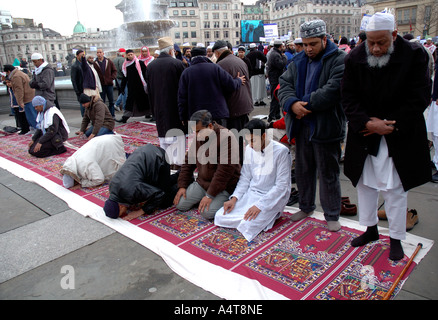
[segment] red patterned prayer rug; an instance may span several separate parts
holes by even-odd
[[[310,218],[294,223],[289,218],[291,214],[286,211],[269,232],[263,232],[249,243],[237,230],[217,227],[200,216],[196,210],[181,212],[173,208],[149,216],[142,217],[131,222],[139,227],[169,241],[180,248],[204,260],[230,271],[255,280],[264,286],[290,299],[328,300],[339,299],[355,300],[359,299],[376,300],[382,299],[409,260],[407,256],[402,260],[394,262],[389,259],[389,237],[381,236],[380,240],[360,248],[352,248],[349,242],[363,232],[345,226],[338,232],[329,232],[325,222],[314,218]],[[393,296],[399,292],[403,283],[415,266],[414,262],[406,274],[403,280],[396,289]]]
[[[389,237],[381,235],[380,240],[358,248],[351,247],[350,241],[362,233],[357,222],[341,218],[342,230],[330,233],[321,213],[316,213],[311,217],[295,223],[290,220],[291,212],[285,212],[269,232],[263,232],[249,243],[237,230],[218,227],[201,217],[195,209],[183,213],[173,208],[157,211],[152,215],[141,217],[130,222],[106,218],[101,208],[108,197],[108,183],[94,188],[82,188],[78,185],[68,190],[62,187],[62,178],[59,171],[65,160],[87,141],[80,138],[68,139],[67,153],[44,159],[38,159],[30,156],[26,150],[31,137],[14,134],[0,137],[0,157],[20,166],[12,165],[0,159],[0,165],[20,177],[33,176],[30,180],[40,184],[64,200],[76,211],[104,223],[159,254],[173,270],[190,281],[226,299],[264,299],[351,300],[364,299],[381,300],[408,261],[408,256],[397,262],[389,260]],[[130,123],[116,128],[117,133],[123,134],[126,152],[130,152],[147,143],[158,144],[155,126],[139,123]],[[404,282],[420,260],[420,257],[411,266],[394,292],[392,298],[399,292]],[[402,243],[407,254],[412,253],[418,239],[409,240]],[[421,238],[426,248],[422,258],[434,243],[429,240]]]

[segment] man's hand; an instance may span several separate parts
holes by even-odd
[[[84,132],[78,131],[74,133],[77,134],[75,135],[81,136],[85,133]]]
[[[180,200],[180,199],[183,195],[184,199],[186,199],[186,188],[180,188],[177,193],[174,199],[174,202],[173,202],[175,206],[179,204]]]
[[[245,75],[241,76],[240,77],[240,72],[237,73],[237,78],[240,78],[243,86],[244,84],[245,86],[246,80],[246,79]]]
[[[205,211],[209,211],[210,205],[212,201],[212,199],[206,196],[204,196],[201,200],[199,204],[199,205],[198,209],[199,213],[203,213]]]
[[[237,199],[236,197],[232,197],[230,200],[225,202],[224,205],[224,213],[222,214],[226,215],[226,214],[231,212],[234,208],[237,201]]]
[[[42,146],[42,144],[41,143],[37,143],[34,148],[34,152],[39,152]]]
[[[94,138],[95,136],[95,134],[91,134],[88,138],[88,140],[90,140]]]
[[[255,206],[252,206],[247,212],[244,217],[244,220],[248,221],[255,220],[261,211],[260,209]]]
[[[393,132],[395,128],[394,129],[394,125],[397,121],[383,120],[375,117],[371,117],[369,121],[366,124],[366,129],[360,132],[363,133],[365,137],[373,134],[386,135],[387,135]]]
[[[297,119],[301,119],[307,115],[311,113],[312,112],[308,110],[304,107],[308,104],[308,102],[298,101],[292,105],[292,111],[296,116]]]

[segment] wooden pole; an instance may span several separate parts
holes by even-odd
[[[383,300],[389,300],[393,292],[397,286],[399,282],[400,282],[412,263],[415,257],[419,251],[423,246],[423,244],[422,243],[418,243],[416,250],[414,252],[404,268],[396,280],[392,285],[384,297]]]

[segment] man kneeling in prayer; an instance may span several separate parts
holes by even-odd
[[[104,210],[107,217],[115,219],[121,217],[125,220],[129,221],[137,218],[145,214],[151,214],[157,209],[164,209],[171,206],[177,191],[177,181],[179,173],[171,175],[170,166],[166,159],[166,154],[164,150],[151,144],[148,144],[135,150],[128,158],[124,164],[111,180],[109,187],[109,198],[105,203]],[[137,205],[142,204],[141,209],[132,211],[125,216],[128,211],[128,207]]]
[[[267,231],[272,228],[275,222],[281,215],[288,201],[291,187],[291,170],[292,158],[289,149],[280,143],[270,139],[267,135],[267,125],[261,120],[255,119],[246,124],[247,133],[245,137],[249,144],[245,150],[244,160],[239,181],[234,192],[229,199],[217,213],[215,217],[215,225],[230,228],[236,228],[240,231],[247,241],[251,241],[262,231]]]
[[[98,186],[111,179],[126,161],[126,156],[123,139],[120,135],[102,135],[90,140],[65,161],[60,171],[63,176],[63,184],[65,188],[72,188],[76,182],[80,183],[83,188],[89,188]]]
[[[70,130],[68,125],[63,115],[59,109],[49,104],[43,96],[35,96],[32,101],[32,104],[38,112],[36,120],[37,129],[32,138],[32,140],[29,144],[29,154],[38,158],[44,158],[61,154],[67,151],[63,143],[67,141]]]

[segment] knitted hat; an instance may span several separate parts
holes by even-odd
[[[79,102],[82,104],[83,104],[87,103],[91,101],[91,97],[83,93],[82,93],[79,98]]]
[[[119,218],[120,211],[119,204],[116,202],[109,199],[105,201],[104,208],[105,215],[110,218],[115,219]]]
[[[32,103],[33,107],[40,106],[44,106],[46,103],[46,99],[44,97],[40,96],[35,96],[32,101]]]
[[[206,56],[207,52],[206,53],[206,48],[204,47],[194,47],[191,51],[191,55],[192,57],[199,56]]]
[[[318,20],[314,20],[307,22],[303,23],[300,27],[300,34],[301,38],[313,38],[322,36],[326,35],[326,25],[324,21],[319,19]]]

